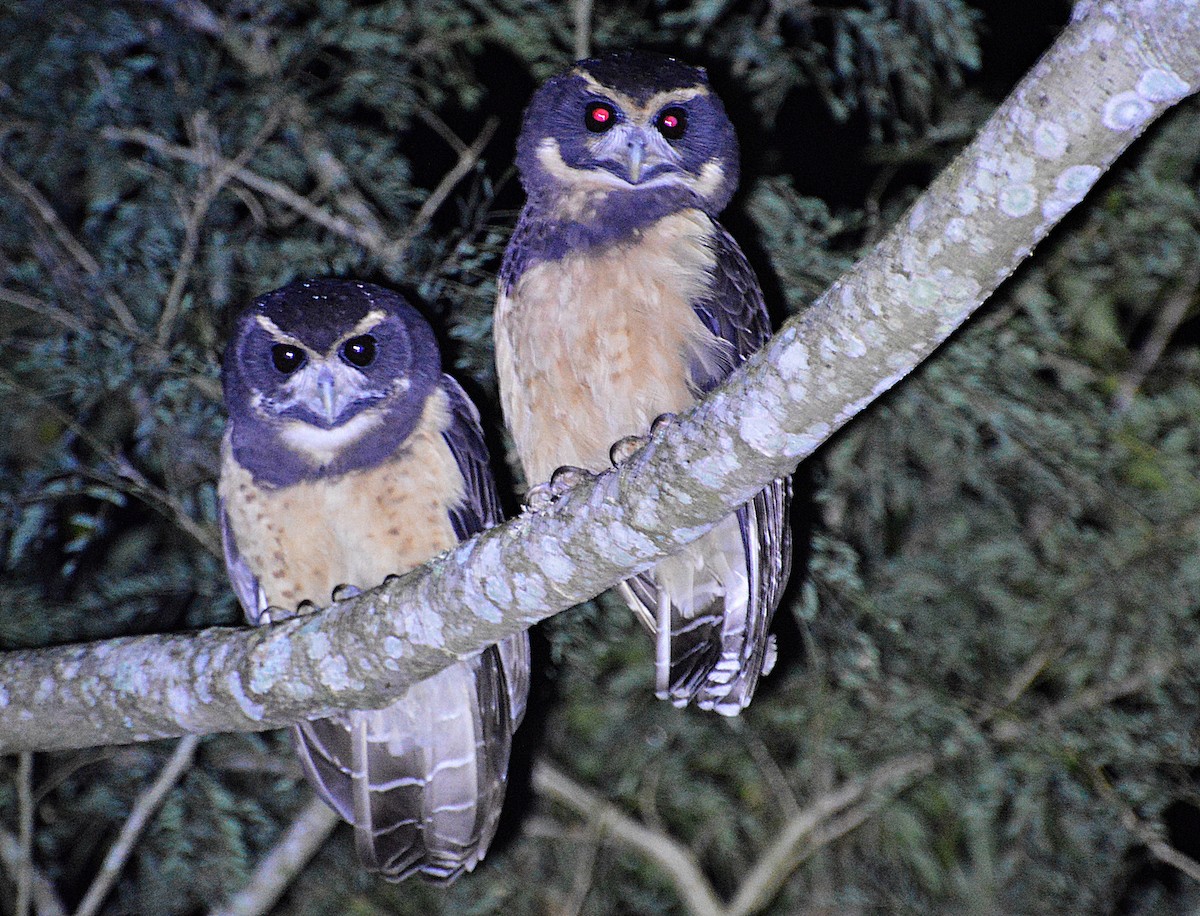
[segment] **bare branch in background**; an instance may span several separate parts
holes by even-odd
[[[141,794],[88,889],[74,916],[95,916],[110,893],[136,844],[170,792],[189,769],[200,742],[198,737],[189,735],[180,739],[156,780]]]
[[[257,916],[268,913],[341,821],[337,814],[319,799],[313,798],[298,815],[270,852],[262,859],[247,885],[236,893],[225,906],[213,910],[210,916]]]

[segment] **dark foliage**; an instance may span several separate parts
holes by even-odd
[[[770,912],[1185,912],[1200,903],[1196,884],[1152,854],[1153,840],[1196,858],[1200,628],[1200,320],[1196,315],[1200,270],[1200,108],[1189,103],[1158,125],[973,322],[907,382],[840,434],[803,471],[814,485],[797,510],[807,560],[780,612],[784,657],[749,711],[735,722],[673,709],[650,696],[650,646],[625,611],[603,597],[542,627],[546,661],[522,753],[543,756],[636,818],[688,845],[719,892],[730,895],[797,808],[914,750],[936,755],[933,773],[875,803],[855,830],[811,845]],[[504,452],[490,353],[494,275],[521,196],[509,165],[521,109],[536,84],[571,60],[576,28],[566,5],[529,0],[350,3],[235,0],[218,9],[187,0],[10,2],[0,19],[0,393],[1,649],[238,622],[217,550],[214,485],[221,420],[217,367],[230,316],[254,295],[302,275],[370,279],[414,293],[440,332],[449,363],[482,405],[496,455]],[[783,314],[799,309],[851,263],[966,139],[1068,18],[1067,4],[906,0],[596,3],[592,48],[653,47],[707,66],[743,138],[745,179],[728,216]],[[677,890],[657,867],[536,794],[518,772],[507,836],[477,872],[448,890],[374,882],[357,866],[348,832],[342,829],[294,884],[279,911],[290,913],[631,913],[683,913]],[[210,737],[138,845],[104,913],[201,913],[241,886],[308,796],[283,735]],[[78,902],[131,805],[171,751],[159,744],[36,757],[34,858],[68,904]],[[4,760],[0,796],[5,830],[16,832],[17,764]],[[0,873],[0,912],[11,912],[14,877]],[[440,188],[441,206],[422,206],[460,160],[462,179]]]

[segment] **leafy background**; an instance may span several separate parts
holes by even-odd
[[[855,803],[824,815],[788,860],[768,913],[966,912],[1190,913],[1200,902],[1197,706],[1200,586],[1200,321],[1200,133],[1193,101],[1160,122],[960,335],[800,469],[798,569],[778,616],[782,661],[739,721],[675,710],[651,698],[649,645],[624,610],[603,597],[538,629],[539,681],[517,755],[503,833],[483,867],[448,890],[371,880],[356,864],[349,832],[340,828],[280,901],[278,913],[682,913],[680,890],[660,866],[566,802],[533,791],[530,761],[541,760],[660,836],[684,845],[721,895],[731,898],[770,843],[845,787],[859,787]],[[254,296],[299,276],[330,275],[373,280],[410,292],[437,326],[449,364],[482,406],[496,456],[505,454],[489,344],[495,272],[522,197],[510,163],[521,110],[536,84],[571,61],[580,40],[599,51],[638,45],[706,65],[743,139],[743,183],[726,217],[764,279],[777,319],[802,308],[882,232],[965,141],[1069,18],[1066,2],[683,0],[337,2],[11,0],[0,15],[0,563],[0,649],[239,622],[216,549],[214,484],[221,417],[218,364],[231,316]],[[282,734],[211,736],[142,837],[102,913],[202,913],[239,889],[309,796]],[[79,902],[131,805],[171,754],[166,743],[36,756],[28,783],[13,758],[0,761],[0,819],[15,834],[18,792],[33,790],[34,860],[69,907]],[[0,872],[0,912],[14,912],[13,869]]]

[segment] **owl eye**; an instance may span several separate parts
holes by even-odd
[[[655,125],[666,140],[676,140],[682,137],[686,131],[687,123],[687,114],[684,108],[678,107],[670,107],[662,111],[655,120]]]
[[[306,355],[303,350],[293,345],[280,343],[274,345],[271,350],[272,361],[276,369],[286,375],[291,374],[303,365],[306,360]]]
[[[610,105],[599,102],[595,102],[587,106],[585,117],[585,125],[589,131],[597,133],[606,132],[616,124],[616,113]]]
[[[374,337],[370,335],[360,335],[346,341],[342,348],[342,357],[352,365],[361,368],[368,367],[376,358],[376,342]]]

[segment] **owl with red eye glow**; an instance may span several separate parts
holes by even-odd
[[[603,471],[614,441],[645,433],[656,416],[682,411],[726,377],[769,337],[769,325],[760,285],[739,246],[716,219],[736,189],[740,161],[733,127],[703,70],[653,53],[624,52],[579,62],[538,89],[526,110],[517,145],[517,164],[527,199],[503,259],[494,323],[497,367],[504,415],[529,484],[545,482],[560,465]],[[774,645],[767,631],[790,570],[790,479],[781,477],[688,548],[618,586],[621,595],[654,638],[656,692],[670,701],[734,716],[750,702],[760,675],[774,663]]]

